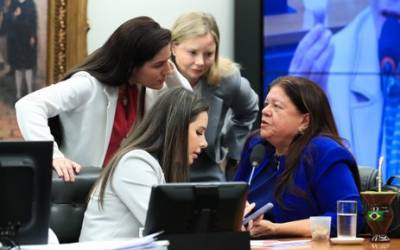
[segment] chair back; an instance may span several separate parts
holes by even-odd
[[[85,212],[89,193],[93,185],[101,173],[102,168],[96,167],[82,167],[81,172],[76,177],[75,182],[68,183],[64,182],[62,178],[58,177],[54,171],[53,174],[50,207],[50,227],[56,234],[60,243],[64,243],[77,242],[79,239],[84,213]]]
[[[376,190],[377,186],[377,183],[376,178],[378,174],[378,173],[377,169],[365,166],[360,166],[358,167],[359,171],[361,184],[361,189],[360,191]]]

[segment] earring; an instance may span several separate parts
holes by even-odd
[[[305,128],[301,127],[298,129],[298,133],[301,135],[303,135],[305,132]]]

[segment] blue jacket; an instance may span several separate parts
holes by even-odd
[[[258,144],[264,144],[266,150],[264,158],[260,165],[256,168],[251,183],[248,201],[256,203],[256,209],[268,202],[272,202],[275,206],[270,213],[264,215],[265,218],[278,223],[287,222],[297,220],[306,219],[312,216],[332,216],[331,229],[331,236],[336,235],[336,204],[337,200],[356,200],[358,203],[357,229],[359,233],[363,226],[363,217],[362,204],[357,186],[349,167],[352,166],[356,167],[356,163],[353,157],[349,151],[329,137],[321,136],[312,139],[303,152],[303,156],[296,168],[293,176],[295,185],[306,193],[307,198],[296,196],[286,189],[282,196],[284,204],[286,208],[281,207],[276,201],[275,194],[276,181],[283,172],[285,168],[285,156],[274,157],[274,148],[266,141],[258,135],[253,135],[247,142],[242,153],[241,159],[235,180],[248,182],[251,170],[251,165],[249,160],[250,154],[254,146]]]

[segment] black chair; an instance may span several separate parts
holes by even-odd
[[[360,191],[376,190],[377,186],[377,183],[376,178],[378,174],[378,173],[377,169],[369,167],[364,166],[360,166],[358,167],[359,171],[361,184],[361,189]]]
[[[99,176],[102,169],[97,167],[83,167],[79,175],[78,174],[74,183],[65,183],[62,178],[59,178],[55,172],[53,172],[50,211],[50,227],[56,234],[60,243],[64,243],[77,242],[79,239],[83,218],[87,203],[89,193],[93,185]]]

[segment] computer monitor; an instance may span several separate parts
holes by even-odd
[[[48,240],[50,198],[52,167],[52,159],[53,143],[49,141],[0,141],[0,240],[3,245],[24,244],[45,244]]]
[[[241,182],[222,182],[218,183],[196,183],[166,184],[154,186],[151,193],[144,230],[142,234],[146,235],[157,232],[162,231],[166,234],[195,233],[214,232],[236,232],[240,231],[248,189],[247,183]]]

